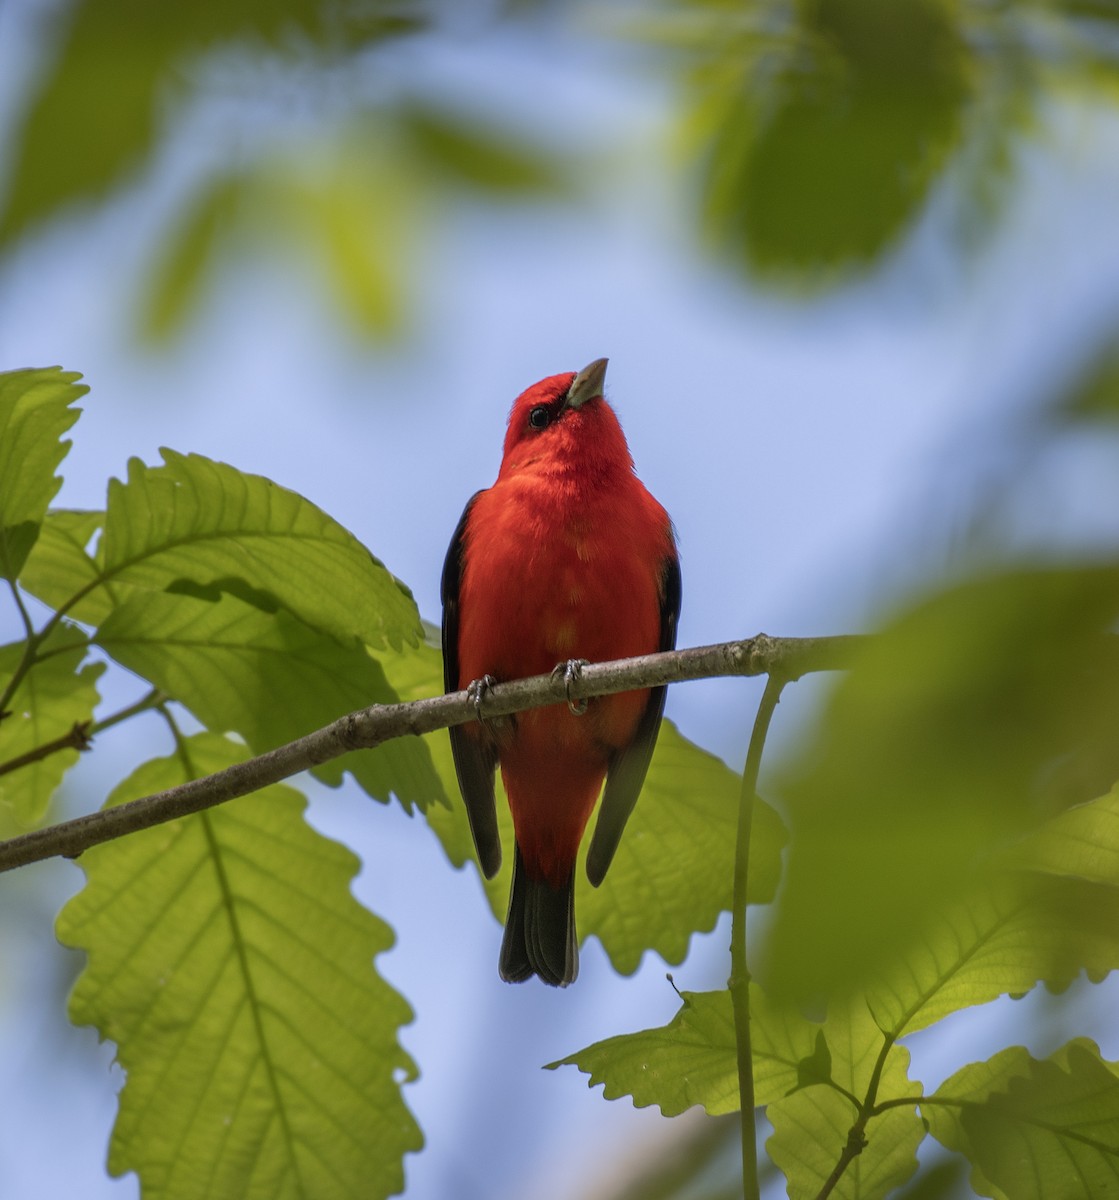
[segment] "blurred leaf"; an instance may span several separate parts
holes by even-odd
[[[156,591],[184,588],[216,600],[220,592],[231,592],[267,611],[283,606],[308,625],[348,642],[357,641],[375,648],[416,641],[420,622],[410,592],[344,528],[304,498],[266,479],[199,456],[162,451],[166,466],[149,468],[136,459],[130,461],[127,481],[110,480],[105,530],[100,549],[102,577]]]
[[[116,1042],[126,1079],[110,1150],[110,1173],[137,1172],[146,1197],[199,1197],[385,1197],[403,1189],[402,1156],[420,1148],[423,1139],[400,1097],[397,1072],[412,1079],[415,1069],[397,1042],[397,1030],[413,1016],[405,1002],[374,973],[370,960],[392,945],[392,931],[355,902],[349,888],[359,864],[350,851],[310,830],[303,818],[304,799],[290,788],[275,786],[207,812],[92,848],[80,860],[89,882],[57,918],[60,940],[88,951],[88,965],[71,995],[71,1019]],[[110,804],[151,793],[242,761],[241,749],[208,733],[184,741],[179,754],[147,763],[114,791]]]
[[[770,3],[752,20],[716,4],[707,52],[691,76],[693,153],[701,160],[704,222],[713,241],[759,269],[805,280],[874,258],[912,223],[949,157],[962,141],[965,109],[971,93],[972,53],[959,27],[957,7],[943,0],[802,0],[790,26],[786,6]]]
[[[672,964],[684,960],[692,933],[710,930],[731,901],[739,777],[723,763],[683,738],[669,721],[663,724],[647,779],[605,883],[596,890],[587,883],[582,859],[576,870],[576,917],[581,938],[597,935],[616,969],[625,975],[636,970],[646,949],[655,951]],[[426,817],[455,867],[474,861],[474,849],[445,731],[426,738],[451,805],[429,810]],[[786,830],[771,806],[758,801],[751,848],[750,902],[763,904],[773,898],[779,876]],[[404,700],[440,694],[443,689],[440,652],[429,646],[413,657],[379,656],[389,680]],[[492,880],[483,881],[494,915],[503,920],[507,905],[513,845],[512,824],[498,774],[497,809],[504,854],[503,867]]]
[[[891,1200],[959,1200],[963,1196],[966,1174],[966,1165],[956,1156],[939,1162],[922,1170],[913,1182],[902,1191],[894,1194]]]
[[[115,585],[110,581],[96,587],[103,575],[96,556],[90,549],[94,537],[100,533],[104,523],[104,512],[53,509],[47,513],[34,548],[20,576],[20,586],[54,610],[66,606],[69,617],[93,626],[107,616],[117,601]],[[83,596],[75,603],[70,603],[80,592]]]
[[[1119,572],[1112,567],[1018,572],[961,584],[915,605],[876,637],[838,687],[818,730],[797,748],[796,764],[785,769],[785,792],[794,825],[786,885],[767,950],[772,986],[788,997],[830,996],[856,986],[909,947],[935,912],[970,890],[986,856],[1045,819],[1054,764],[1086,747],[1114,746],[1119,714],[1119,656],[1112,632],[1119,613]]]
[[[403,135],[410,145],[411,151],[428,171],[444,175],[451,186],[465,186],[493,196],[555,196],[569,193],[574,164],[558,161],[554,155],[543,151],[538,144],[502,133],[490,124],[431,106],[414,103],[403,107],[399,115]]]
[[[140,309],[141,330],[149,337],[164,338],[174,334],[197,305],[208,279],[236,254],[251,250],[274,258],[277,246],[284,254],[302,252],[311,268],[322,275],[341,311],[358,331],[375,339],[399,335],[410,313],[416,257],[424,243],[423,232],[454,192],[480,192],[496,199],[568,194],[573,169],[536,144],[499,133],[483,120],[412,103],[367,110],[340,128],[332,128],[213,177],[186,198],[157,258]]]
[[[0,218],[0,246],[75,199],[99,195],[118,183],[151,152],[160,122],[160,107],[172,96],[187,92],[191,64],[205,53],[235,45],[259,52],[265,42],[275,48],[310,50],[316,42],[335,51],[417,27],[421,17],[409,0],[368,0],[324,6],[314,0],[243,0],[236,4],[207,0],[187,5],[152,5],[142,0],[73,0],[67,15],[50,14],[59,53],[25,121],[11,173],[11,185]]]
[[[376,703],[391,704],[399,701],[375,659],[358,643],[345,644],[304,624],[282,609],[270,613],[227,594],[212,602],[184,595],[149,593],[125,601],[110,614],[95,635],[95,641],[121,663],[187,706],[212,733],[237,732],[257,754],[300,737],[351,711]],[[386,801],[393,792],[408,811],[414,803],[424,807],[443,792],[425,746],[416,738],[398,738],[374,749],[354,752],[313,769],[314,776],[336,786],[347,769],[370,796]]]
[[[966,1156],[973,1164],[972,1184],[980,1194],[1008,1200],[1050,1200],[1054,1197],[1100,1197],[1119,1188],[1119,1067],[1101,1061],[1097,1045],[1086,1039],[1075,1039],[1048,1059],[1037,1061],[1022,1047],[1011,1047],[985,1063],[970,1064],[947,1080],[923,1109],[934,1137]]]
[[[1071,421],[1116,421],[1119,417],[1119,342],[1112,341],[1088,363],[1076,385],[1068,392],[1056,413],[1059,419]]]
[[[850,1095],[863,1102],[921,1095],[920,1085],[908,1079],[909,1052],[895,1044],[888,1047],[864,1004],[857,999],[848,1004],[831,1004],[825,1029],[831,1056],[831,1083],[801,1088],[769,1105],[766,1115],[775,1129],[766,1146],[772,1161],[787,1174],[789,1200],[814,1200],[836,1168],[858,1114]],[[849,1200],[878,1200],[908,1180],[918,1169],[916,1153],[926,1131],[916,1111],[916,1098],[912,1107],[892,1107],[866,1121],[866,1144],[847,1166],[829,1196]]]
[[[8,703],[10,714],[0,721],[0,765],[68,734],[75,725],[90,724],[99,698],[95,683],[105,668],[103,663],[83,663],[88,653],[88,641],[78,630],[63,623],[39,649],[40,659],[25,676]],[[0,799],[11,808],[17,821],[26,827],[39,823],[48,810],[49,802],[67,770],[78,761],[79,750],[66,748],[0,777]],[[22,659],[27,644],[22,642],[0,647],[0,679],[9,679]]]
[[[198,304],[210,273],[221,259],[227,247],[243,196],[241,177],[223,175],[202,184],[166,231],[154,256],[154,260],[139,307],[138,321],[142,335],[155,340],[165,339],[181,326]]]
[[[82,376],[56,367],[0,372],[0,578],[16,580],[34,544],[49,504],[63,482],[55,473],[72,444],[61,436],[76,423],[81,411],[69,407],[89,388],[76,382]]]
[[[1019,572],[959,585],[916,605],[875,638],[837,689],[815,735],[798,748],[796,765],[786,768],[784,789],[794,826],[786,883],[767,950],[770,983],[786,997],[829,996],[859,987],[912,944],[929,921],[972,887],[988,855],[1042,822],[1051,799],[1046,788],[1055,764],[1083,747],[1114,746],[1119,714],[1119,664],[1111,631],[1119,614],[1119,573],[1113,567]]]

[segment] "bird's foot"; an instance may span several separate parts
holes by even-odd
[[[574,700],[571,695],[571,686],[580,679],[583,667],[589,665],[589,659],[571,659],[564,662],[559,663],[553,668],[552,677],[563,675],[565,693],[569,710],[574,716],[581,716],[586,713],[589,703],[586,699]]]
[[[477,720],[485,727],[489,727],[489,722],[482,711],[485,698],[498,681],[493,676],[486,674],[480,678],[471,681],[466,690],[468,699],[473,704]]]

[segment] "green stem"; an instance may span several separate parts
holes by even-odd
[[[771,720],[785,682],[783,678],[770,674],[755,719],[743,773],[740,797],[732,907],[730,991],[734,1015],[740,1100],[743,1200],[759,1200],[760,1194],[756,1144],[755,1105],[749,999],[750,979],[747,962],[747,911],[748,871],[754,803],[763,748]]]

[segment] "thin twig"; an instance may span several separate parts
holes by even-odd
[[[734,1015],[740,1106],[743,1200],[759,1200],[760,1194],[756,1142],[755,1103],[749,993],[750,983],[747,956],[747,913],[748,871],[754,804],[762,754],[770,723],[785,682],[783,675],[770,672],[754,723],[742,777],[738,822],[732,908],[730,991]]]
[[[68,749],[83,751],[90,748],[91,721],[73,722],[67,733],[33,748],[0,764],[0,776],[10,773],[43,760],[58,752]]]
[[[139,713],[155,707],[167,698],[157,689],[153,689],[140,700],[96,722],[88,721],[75,722],[67,733],[43,743],[22,754],[0,763],[0,776],[10,773],[44,759],[62,750],[73,749],[84,751],[91,748],[93,738],[100,733]]]
[[[54,856],[75,857],[93,845],[194,813],[255,791],[354,750],[372,748],[399,736],[424,734],[477,719],[474,701],[464,691],[396,705],[375,705],[340,718],[321,729],[261,755],[208,776],[144,797],[0,842],[0,873]],[[800,639],[772,638],[763,634],[751,639],[589,665],[574,682],[547,675],[496,685],[485,697],[485,716],[492,718],[546,705],[574,700],[701,678],[771,674],[790,680],[810,672],[847,669],[866,638],[856,635]]]

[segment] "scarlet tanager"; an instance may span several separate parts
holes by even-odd
[[[497,481],[469,500],[451,541],[442,576],[444,679],[448,693],[479,685],[578,667],[579,660],[602,661],[674,648],[681,593],[678,559],[670,517],[638,479],[618,418],[602,395],[607,359],[598,359],[579,372],[548,376],[522,393],[512,405]],[[494,794],[494,770],[499,765],[511,809],[516,841],[511,893],[499,967],[501,978],[515,983],[536,975],[549,984],[562,987],[575,979],[579,963],[574,917],[574,870],[582,836],[605,779],[605,792],[586,864],[591,884],[601,884],[643,783],[662,716],[666,689],[661,687],[591,699],[586,705],[561,704],[450,729],[451,745],[481,869],[489,879],[502,863]]]

